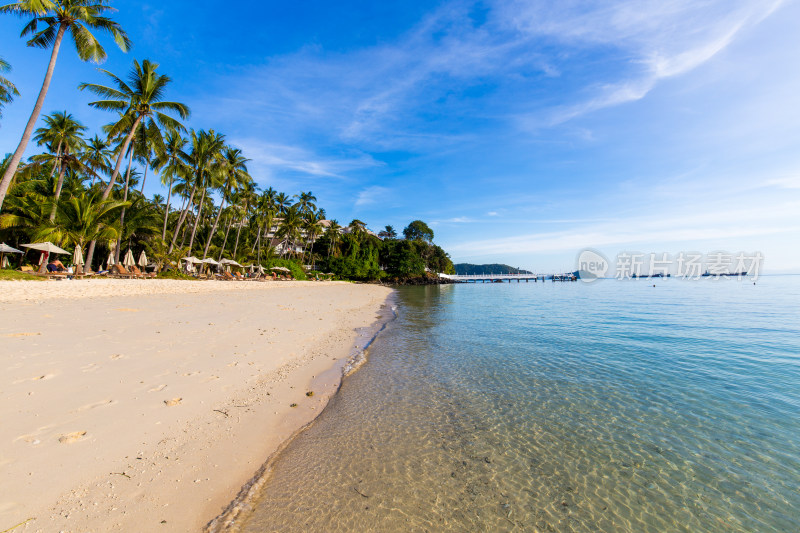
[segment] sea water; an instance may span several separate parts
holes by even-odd
[[[397,316],[370,346],[367,364],[345,380],[341,390],[321,416],[278,457],[251,514],[243,522],[243,531],[443,531],[800,532],[800,276],[776,276],[750,280],[603,280],[598,282],[481,284],[399,288],[395,301]]]

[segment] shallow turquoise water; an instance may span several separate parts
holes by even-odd
[[[800,529],[800,276],[763,277],[755,284],[733,280],[671,281],[604,281],[597,283],[524,283],[401,288],[398,292],[397,317],[370,347],[369,362],[350,378],[317,422],[290,445],[277,461],[244,531],[662,531],[793,532]]]

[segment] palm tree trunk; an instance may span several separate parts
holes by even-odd
[[[2,210],[3,203],[11,182],[18,168],[43,106],[45,98],[49,89],[60,47],[67,27],[65,24],[60,24],[55,38],[47,71],[35,105],[27,123],[19,144],[11,159],[9,165],[0,181],[0,210]]]
[[[61,157],[61,150],[62,142],[60,139],[56,152],[56,158],[53,164],[53,168],[51,172],[50,178],[53,179],[52,178],[55,174],[56,170],[60,163]]]
[[[238,249],[238,244],[242,225],[243,225],[244,221],[244,217],[242,217],[237,230],[237,234],[233,254],[232,260],[236,258],[236,253]]]
[[[222,247],[218,258],[217,261],[221,261],[226,245],[229,232],[235,215],[231,214],[228,225],[226,231]]]
[[[169,182],[169,188],[168,195],[166,199],[166,206],[165,211],[164,222],[162,232],[162,241],[165,241],[166,237],[167,222],[168,220],[170,204],[171,195],[172,193],[173,179],[174,178],[170,177]]]
[[[58,203],[63,185],[66,168],[62,163],[60,171],[57,184],[55,193],[53,206],[50,215],[49,220],[51,223],[54,222],[57,210]]]
[[[105,189],[102,197],[102,201],[107,200],[111,193],[120,169],[121,163],[128,148],[142,119],[141,114],[135,121],[130,131],[125,140],[119,155],[112,175]],[[90,267],[93,257],[96,241],[94,240],[90,242],[90,243],[87,255],[86,264]]]
[[[190,194],[190,196],[176,226],[172,241],[168,253],[172,253],[174,247],[176,243],[179,232],[180,229],[185,220],[189,210],[192,204],[194,196],[196,192],[196,186],[194,186]]]
[[[203,260],[205,260],[207,256],[209,247],[216,229],[224,206],[225,200],[224,196],[223,196],[219,210],[216,217],[210,234],[204,249]]]
[[[198,226],[200,221],[206,193],[206,189],[207,188],[203,187],[200,202],[198,206],[198,211],[193,227],[189,243],[189,251],[191,255],[191,253],[196,232]]]
[[[150,164],[149,160],[146,160],[145,165],[143,177],[142,184],[140,191],[140,192],[143,196],[143,191],[147,176],[147,172]]]
[[[121,248],[121,240],[124,229],[125,210],[125,206],[122,207],[120,218],[120,234],[117,241],[117,246],[115,252],[115,262],[119,264],[119,260]],[[129,182],[131,171],[133,154],[134,150],[132,148],[130,151],[128,164],[126,174],[126,179],[124,191],[123,201],[127,202],[129,187]]]

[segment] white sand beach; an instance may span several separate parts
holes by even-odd
[[[385,287],[337,282],[198,282],[155,280],[44,281],[40,282],[0,281],[0,532],[24,522],[13,532],[201,531],[231,500],[274,450],[297,430],[315,417],[338,386],[341,365],[357,339],[356,329],[374,324],[391,290]]]

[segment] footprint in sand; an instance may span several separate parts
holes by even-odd
[[[80,412],[100,407],[113,405],[117,403],[117,400],[108,399],[97,402],[85,405],[71,412]]]
[[[164,384],[159,385],[159,386],[149,389],[148,392],[159,392],[165,388],[168,385]]]
[[[60,436],[58,440],[60,443],[69,444],[75,442],[79,440],[87,434],[87,431],[77,431],[71,433]]]
[[[81,367],[82,372],[93,372],[101,368],[98,364],[94,363],[90,363]]]
[[[128,357],[122,354],[113,354],[108,357],[112,360],[116,360],[124,358],[126,358]]]
[[[21,379],[13,382],[13,384],[17,384],[22,383],[28,381],[40,381],[52,379],[56,375],[51,373],[49,374],[41,375],[30,378]]]
[[[170,406],[175,406],[180,404],[182,400],[182,398],[175,398],[168,400],[164,400],[165,405]]]

